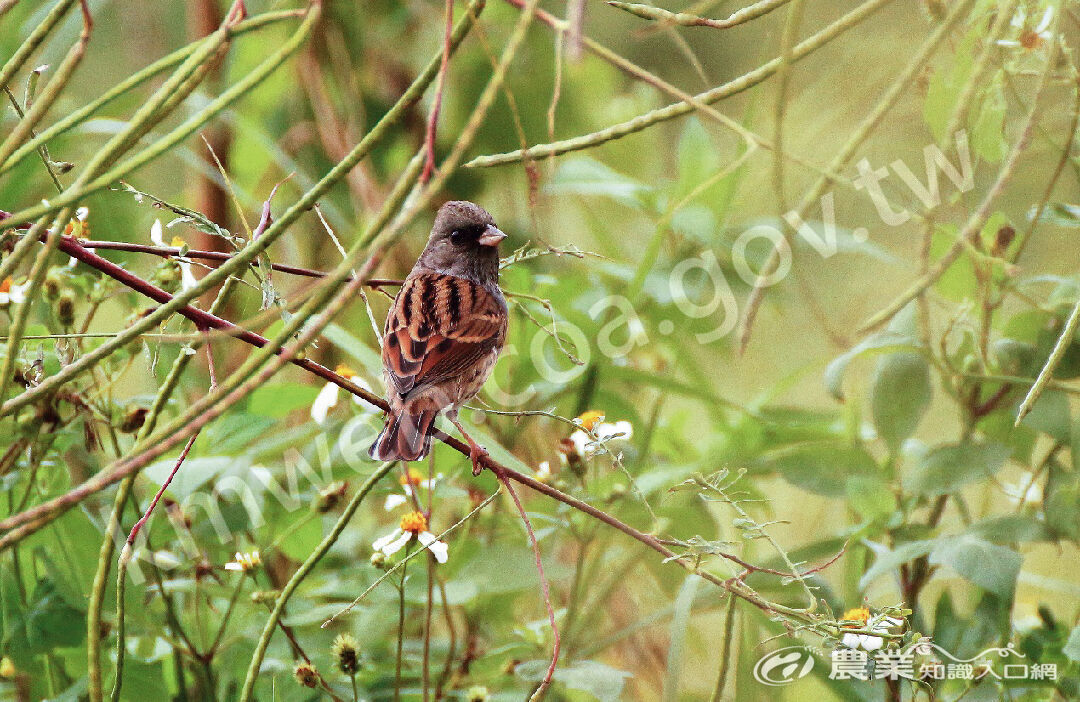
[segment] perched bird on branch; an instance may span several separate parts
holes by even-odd
[[[420,460],[429,454],[434,422],[442,410],[469,444],[474,476],[480,474],[479,458],[487,452],[466,433],[457,418],[459,407],[478,393],[494,367],[506,337],[509,310],[498,284],[499,262],[498,244],[506,237],[488,212],[469,201],[450,201],[440,207],[427,244],[391,306],[384,329],[382,357],[390,410],[384,428],[368,452],[375,460]]]

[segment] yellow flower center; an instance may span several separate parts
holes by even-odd
[[[852,621],[857,622],[862,625],[866,624],[870,618],[870,611],[866,606],[845,611],[841,619],[847,621]]]
[[[0,281],[0,293],[9,293],[13,285],[13,281],[11,277],[7,277],[2,281]]]
[[[178,236],[174,236],[171,240],[170,245],[175,248],[183,248],[186,244],[185,240]]]
[[[421,472],[414,468],[409,468],[406,475],[401,476],[399,479],[400,485],[411,485],[416,486],[421,484],[426,479]]]
[[[338,375],[347,379],[350,379],[356,376],[357,374],[352,368],[346,365],[342,364],[335,367],[335,373]]]
[[[578,422],[588,431],[591,432],[597,423],[601,421],[605,416],[604,411],[590,410],[585,412],[577,418]]]
[[[428,528],[426,516],[421,512],[415,511],[402,517],[400,524],[400,528],[404,531],[416,534],[427,531]]]

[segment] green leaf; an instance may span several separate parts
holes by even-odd
[[[931,552],[929,560],[932,564],[949,566],[964,578],[988,591],[1007,599],[1011,598],[1023,559],[1021,555],[1010,548],[994,544],[969,534],[941,541]]]
[[[865,591],[872,582],[881,575],[891,573],[901,565],[915,559],[929,554],[936,544],[935,540],[919,540],[905,543],[891,550],[882,546],[874,547],[877,557],[873,564],[866,570],[859,583],[859,589]]]
[[[44,653],[56,648],[77,646],[84,642],[85,624],[85,612],[75,608],[61,597],[51,580],[41,580],[33,593],[33,601],[26,614],[26,625],[27,639],[32,653]]]
[[[917,338],[912,334],[905,332],[888,329],[869,336],[853,347],[830,362],[825,370],[824,381],[828,392],[835,398],[841,401],[845,399],[843,388],[843,377],[847,368],[854,359],[868,354],[917,349],[919,345]]]
[[[550,183],[543,189],[549,193],[607,197],[627,206],[638,208],[642,203],[642,195],[653,189],[649,186],[614,170],[600,162],[588,157],[578,157],[562,161]]]
[[[1048,482],[1043,507],[1047,525],[1055,534],[1074,539],[1080,539],[1080,481],[1061,471],[1054,470],[1051,474],[1051,478]]]
[[[1063,654],[1073,662],[1080,662],[1080,626],[1075,626],[1071,631],[1070,635],[1063,649]]]
[[[688,118],[679,141],[678,150],[678,185],[676,189],[676,198],[681,199],[708,178],[721,167],[718,151],[702,124],[695,118]]]
[[[1028,415],[1022,420],[1021,425],[1026,426],[1046,434],[1061,443],[1068,444],[1071,440],[1071,424],[1070,409],[1068,399],[1064,392],[1055,390],[1045,390],[1032,407]],[[1011,410],[1011,416],[1016,417],[1019,400]]]
[[[759,463],[764,469],[776,471],[787,481],[810,492],[833,497],[846,495],[848,479],[854,476],[875,476],[878,472],[878,467],[871,456],[862,449],[842,442],[829,441],[800,444],[766,454]]]
[[[999,444],[965,443],[961,444],[939,446],[919,458],[911,473],[904,480],[906,489],[925,495],[932,496],[949,493],[969,483],[988,478],[1003,466],[1009,455],[1009,449]]]
[[[572,690],[584,692],[600,702],[620,702],[626,679],[633,677],[631,673],[594,661],[585,660],[575,662],[568,666],[561,666],[556,669],[554,680]],[[550,661],[536,660],[523,662],[515,668],[515,675],[528,682],[534,683],[542,680]]]
[[[896,497],[885,482],[879,477],[868,475],[856,475],[849,478],[846,485],[846,491],[848,503],[862,518],[869,521],[892,514],[897,508]]]
[[[1004,131],[1006,112],[1006,103],[1000,78],[990,85],[971,128],[971,139],[972,147],[976,155],[987,162],[994,163],[1001,161],[1008,149],[1008,143],[1005,138]]]
[[[903,440],[909,437],[914,432],[931,401],[932,390],[928,365],[921,355],[911,352],[904,352],[890,355],[880,359],[873,380],[871,405],[874,424],[879,435],[894,452]]]
[[[252,414],[278,419],[285,418],[291,411],[304,407],[310,407],[320,390],[318,386],[289,382],[267,384],[259,387],[249,396],[249,409]]]
[[[373,378],[382,378],[382,363],[380,353],[337,324],[329,324],[321,334],[332,343],[351,357]]]
[[[945,271],[934,285],[934,289],[945,298],[952,301],[959,302],[972,299],[976,294],[977,282],[973,264],[970,257],[962,253]],[[953,223],[936,227],[932,237],[930,251],[930,258],[935,261],[939,259],[956,243],[959,233],[958,228]]]

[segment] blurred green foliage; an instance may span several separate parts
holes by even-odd
[[[786,91],[775,77],[713,105],[756,142],[702,110],[581,151],[513,166],[453,169],[437,197],[480,202],[510,235],[501,282],[512,303],[508,347],[465,424],[500,463],[547,482],[662,540],[718,578],[735,578],[782,609],[806,606],[793,566],[817,598],[816,625],[739,601],[578,510],[523,488],[559,621],[563,651],[548,699],[1077,699],[1080,653],[1078,548],[1080,536],[1080,429],[1073,411],[1080,373],[1080,338],[1060,338],[1080,293],[1077,135],[1076,5],[1042,0],[892,2],[788,69]],[[363,452],[382,416],[342,396],[321,425],[311,415],[323,382],[290,365],[204,428],[135,548],[120,616],[112,573],[106,577],[99,637],[106,695],[115,682],[117,626],[125,627],[122,699],[236,700],[276,594],[337,523],[343,505],[376,466]],[[286,606],[257,680],[255,699],[391,699],[401,665],[401,698],[421,699],[425,676],[431,697],[522,700],[544,676],[553,643],[531,549],[511,502],[502,495],[450,535],[446,565],[415,558],[327,628],[319,627],[405,555],[372,560],[372,542],[395,529],[408,507],[383,508],[402,489],[396,470],[378,486]],[[83,238],[149,245],[154,219],[187,250],[244,246],[274,185],[276,216],[319,180],[383,117],[442,45],[442,3],[330,3],[300,52],[200,131],[110,188],[87,197]],[[0,518],[7,519],[67,491],[132,452],[136,433],[178,357],[191,360],[163,412],[173,417],[207,393],[211,378],[193,326],[175,317],[58,390],[0,419]],[[110,487],[0,553],[0,699],[82,700],[88,693],[87,611],[115,489]],[[587,52],[576,55],[573,1],[540,4],[571,27],[560,33],[534,19],[495,104],[480,125],[465,160],[600,131],[681,100]],[[655,25],[601,3],[585,3],[583,33],[691,94],[733,80],[780,54],[788,22],[801,40],[854,9],[850,2],[792,3],[733,29]],[[91,268],[54,255],[31,307],[8,398],[31,389],[146,314],[153,303]],[[38,132],[153,61],[214,30],[228,8],[214,1],[124,3],[90,2],[95,27],[84,59]],[[860,606],[905,619],[894,646],[927,638],[961,659],[1010,644],[1030,663],[1057,665],[1056,680],[845,681],[830,679],[829,655],[844,634],[835,622]],[[424,139],[431,89],[356,169],[319,199],[319,217],[307,212],[267,252],[272,262],[330,271],[342,261],[326,227],[349,249],[369,226]],[[512,3],[493,0],[450,63],[435,150],[442,159],[461,136],[521,10]],[[382,393],[377,331],[390,298],[373,289],[338,315],[305,354]],[[145,148],[249,72],[293,35],[299,18],[287,18],[238,36],[198,88],[132,148]],[[290,320],[310,282],[262,267],[232,291],[220,314],[270,337]],[[490,473],[472,479],[460,453],[438,444],[429,467],[437,486],[411,490],[431,505],[430,531],[439,535],[499,487]],[[48,142],[48,159],[75,164],[64,187],[162,82],[159,75]],[[740,238],[759,226],[786,234],[793,272],[766,289],[747,349],[739,353],[735,329],[769,244]],[[920,160],[935,144],[952,164],[963,160],[950,126],[965,130],[973,184],[967,192],[939,173],[940,204],[929,208],[899,174],[898,160],[925,182]],[[828,165],[927,38],[945,25],[944,40],[834,178]],[[56,195],[36,151],[0,174],[0,209],[17,212]],[[819,649],[808,677],[774,689],[754,679],[755,663],[768,651],[799,642]],[[47,15],[48,3],[0,1],[0,60],[7,61]],[[59,65],[82,26],[71,10],[7,87],[24,107],[29,68]],[[102,250],[100,254],[173,293],[183,287],[181,263],[140,253]],[[175,451],[143,469],[121,514],[120,541],[176,464]],[[893,227],[852,180],[861,159],[889,174],[882,184],[893,209],[919,215]],[[425,241],[430,210],[381,259],[376,275],[402,278]],[[859,326],[960,245],[959,255],[887,324],[866,331]],[[835,255],[825,256],[786,217],[822,176],[830,186],[801,216],[815,237],[835,236]],[[633,432],[594,444],[565,422],[593,410]],[[330,646],[342,632],[356,637],[361,664],[355,678],[338,670]],[[222,336],[212,343],[219,377],[239,367],[251,349]],[[1014,427],[1021,402],[1059,343],[1064,352],[1030,412]],[[740,9],[733,3],[708,2],[669,8],[717,18]],[[322,679],[312,690],[291,678],[306,655]],[[9,336],[20,303],[0,298],[0,336]],[[20,122],[4,94],[0,139]],[[239,573],[224,566],[257,550],[261,564]],[[18,290],[31,274],[31,257],[17,266],[8,285]],[[957,240],[992,194],[972,238]],[[251,0],[250,17],[287,6]],[[0,254],[8,257],[17,235],[7,229]],[[1017,167],[995,187],[1019,143]],[[282,307],[263,310],[268,284]],[[484,411],[541,412],[512,418]]]

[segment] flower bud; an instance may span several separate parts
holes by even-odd
[[[55,302],[54,308],[57,319],[63,327],[72,327],[75,320],[75,295],[69,290],[64,290]]]
[[[466,699],[470,702],[488,702],[490,695],[488,689],[484,686],[476,686],[470,687],[466,694]]]
[[[312,507],[317,513],[324,514],[333,510],[339,505],[344,496],[348,486],[347,482],[341,481],[334,481],[320,491],[313,502]]]
[[[370,558],[371,565],[376,568],[382,570],[387,567],[387,557],[382,551],[375,551]]]

